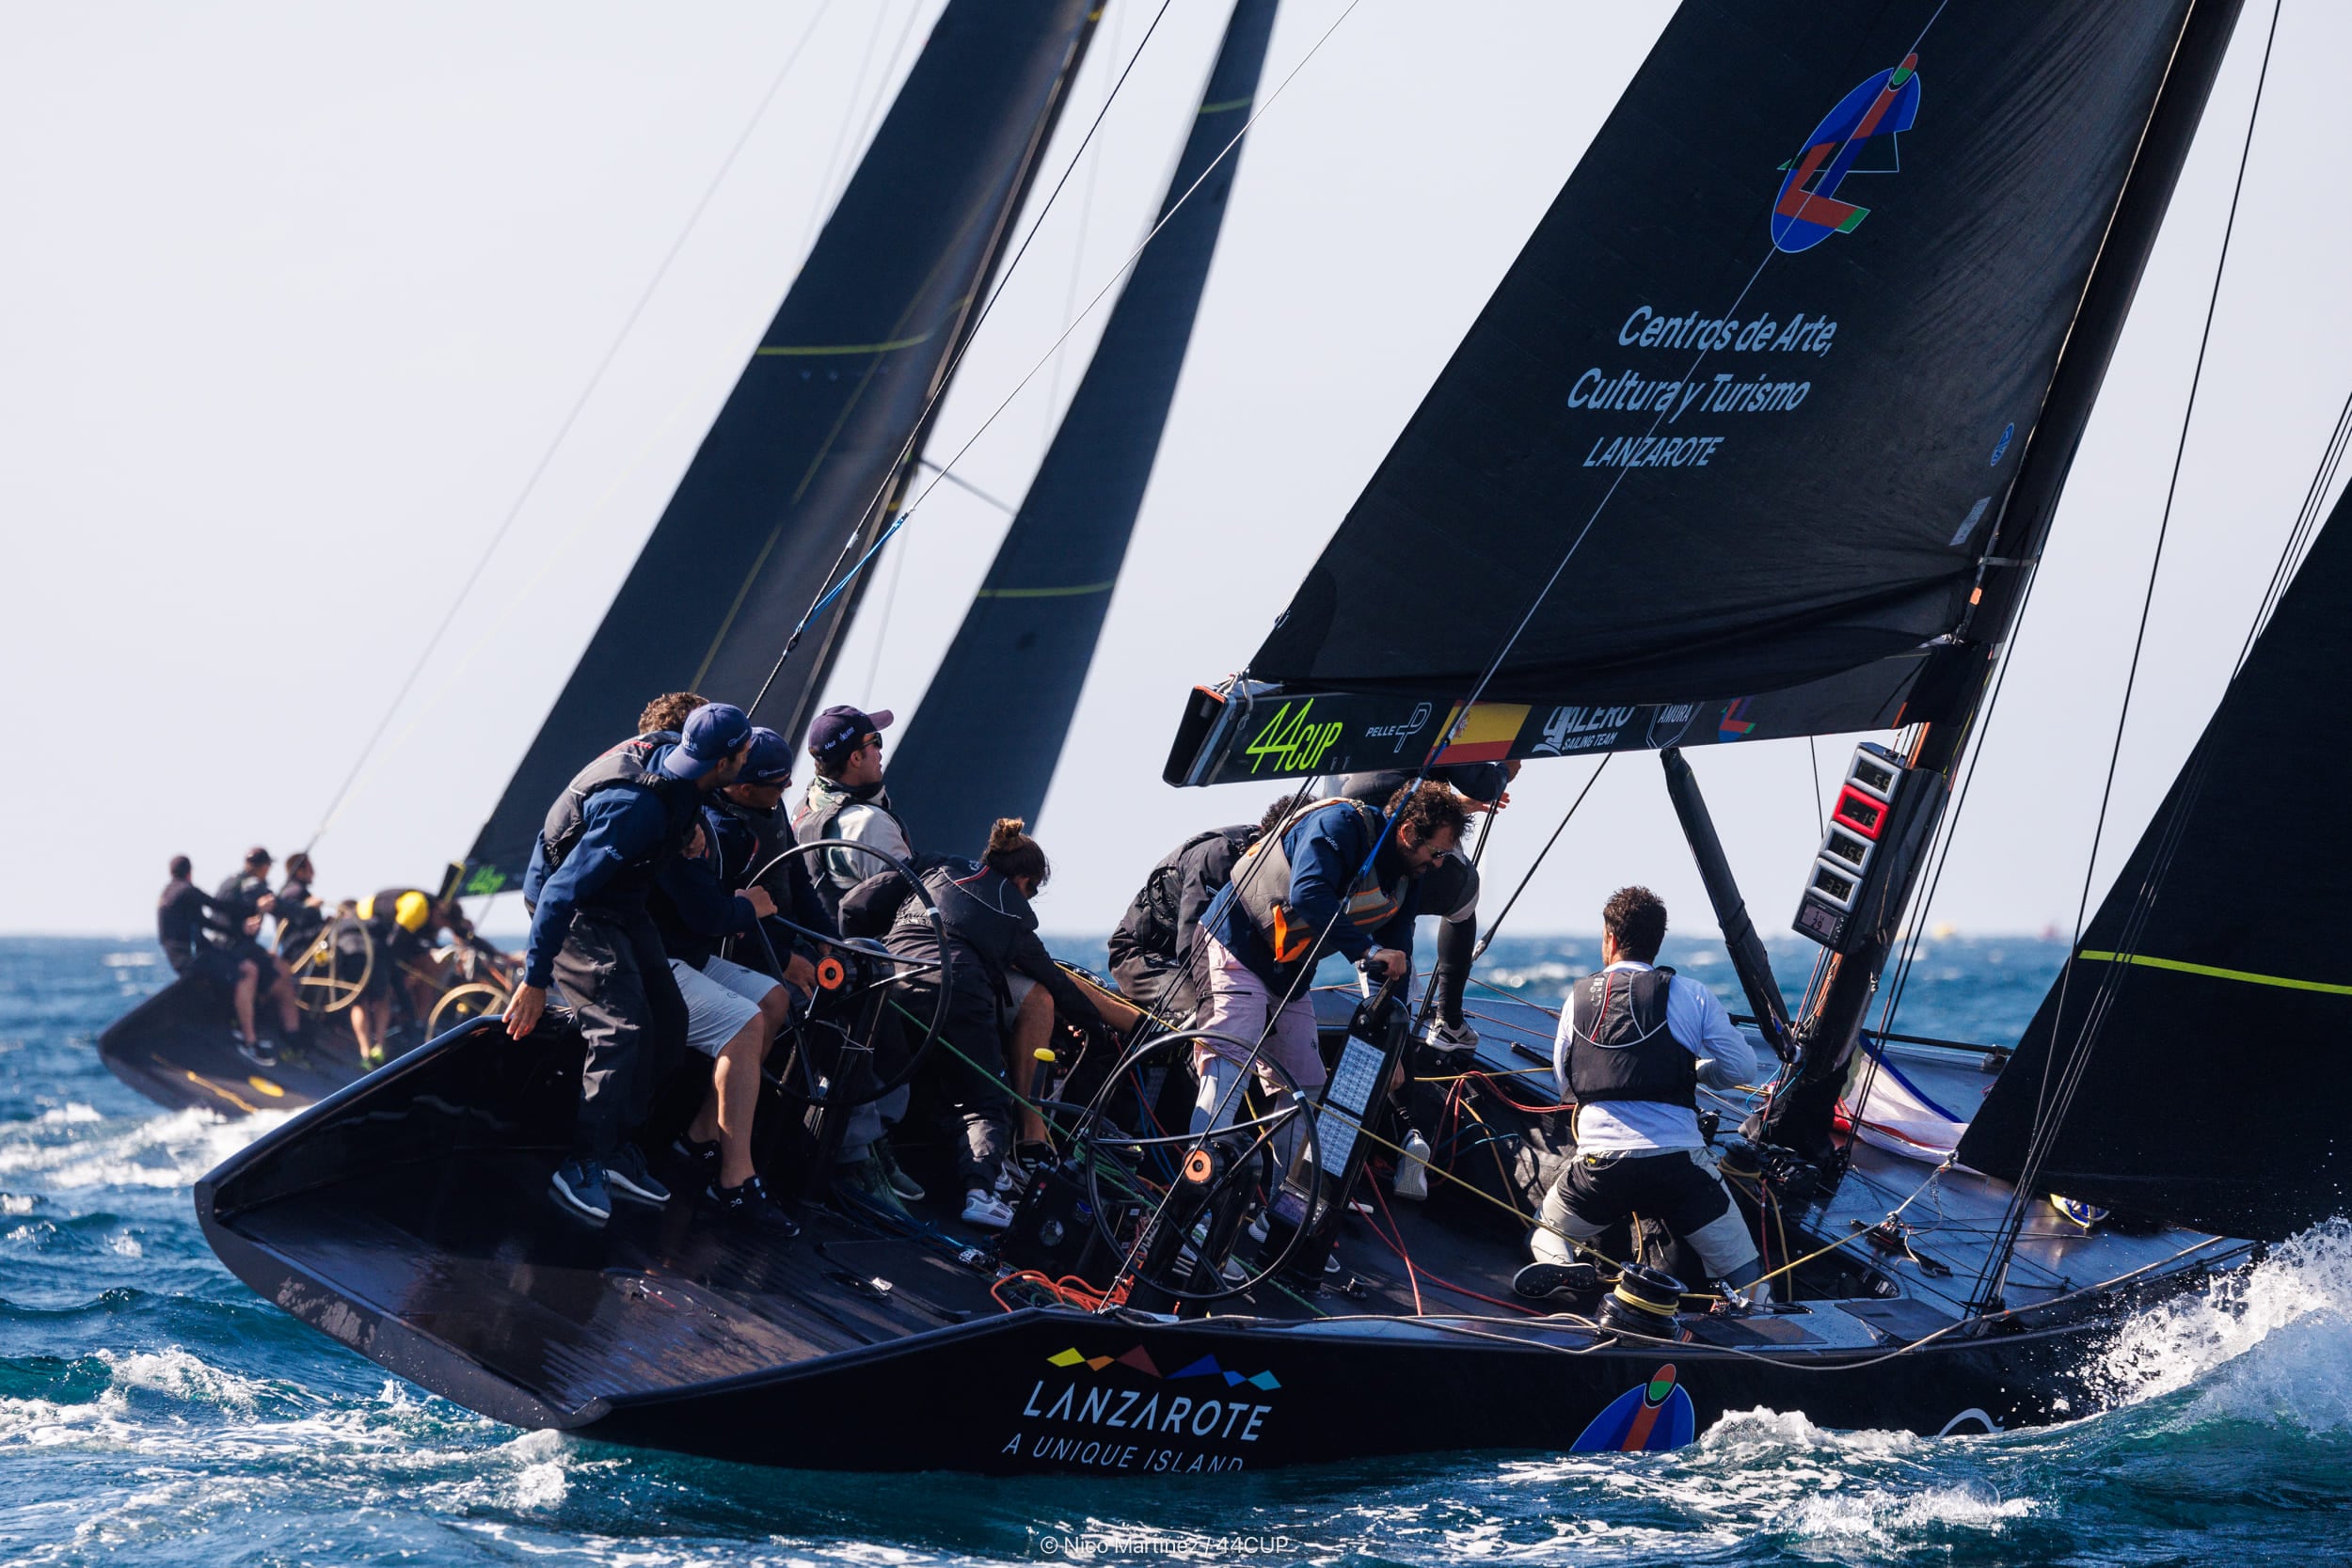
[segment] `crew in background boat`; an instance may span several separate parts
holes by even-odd
[[[273,913],[277,927],[277,946],[280,957],[293,962],[315,938],[326,920],[323,900],[314,893],[315,867],[308,852],[296,851],[289,856],[285,865],[285,879],[275,895]]]
[[[1334,951],[1380,972],[1378,977],[1409,978],[1418,879],[1460,840],[1467,817],[1461,799],[1449,785],[1432,779],[1399,791],[1388,813],[1343,796],[1303,804],[1242,857],[1209,910],[1200,957],[1208,1007],[1200,1026],[1221,1041],[1196,1044],[1194,1065],[1200,1083],[1192,1127],[1195,1134],[1229,1124],[1240,1110],[1239,1074],[1252,1046],[1264,1039],[1258,1074],[1268,1094],[1283,1093],[1267,1062],[1286,1072],[1301,1091],[1311,1092],[1326,1081],[1307,985],[1321,958]]]
[[[1025,977],[1053,1010],[1088,1031],[1131,1027],[1137,1015],[1112,997],[1089,995],[1058,968],[1039,939],[1032,901],[1051,874],[1044,852],[1017,817],[997,821],[980,862],[943,858],[921,875],[951,948],[951,986],[941,1024],[940,1083],[961,1128],[956,1164],[965,1187],[964,1223],[1002,1230],[1013,1218],[1007,1197],[1017,1182],[1007,1158],[1012,1153],[1012,1095],[1026,1095],[1039,1044],[1015,1025],[1012,1063],[1008,1066],[1006,1015],[1014,1009],[1009,981]],[[929,912],[899,878],[886,874],[868,879],[846,903],[846,918],[872,926],[890,909],[886,943],[899,957],[936,966],[941,957]],[[916,971],[901,982],[901,1004],[913,1017],[930,1019],[938,1004],[936,967]]]
[[[1461,1011],[1478,933],[1476,911],[1480,889],[1479,875],[1465,847],[1457,844],[1422,879],[1418,907],[1421,913],[1439,918],[1429,986],[1435,997],[1425,1038],[1441,1050],[1465,1051],[1475,1048],[1479,1036]],[[1452,785],[1462,797],[1470,813],[1499,812],[1509,803],[1508,786],[1519,771],[1519,761],[1456,765],[1431,769],[1429,776]],[[1308,799],[1342,797],[1382,807],[1415,774],[1403,768],[1323,777],[1309,786]]]
[[[1758,1303],[1771,1299],[1754,1240],[1708,1153],[1697,1117],[1697,1086],[1736,1087],[1754,1077],[1754,1053],[1709,987],[1653,965],[1667,928],[1667,909],[1649,889],[1631,885],[1614,892],[1602,910],[1602,970],[1574,983],[1564,1000],[1555,1043],[1554,1067],[1562,1096],[1575,1101],[1576,1151],[1543,1200],[1531,1243],[1536,1261],[1519,1271],[1513,1287],[1519,1295],[1542,1300],[1563,1283],[1574,1243],[1586,1243],[1639,1212],[1693,1248],[1711,1278]]]
[[[792,1011],[791,994],[784,981],[721,957],[718,944],[776,912],[775,901],[764,888],[723,881],[715,813],[707,807],[687,847],[660,870],[647,902],[667,954],[668,967],[687,1006],[687,1047],[712,1061],[708,1086],[677,1148],[704,1182],[704,1196],[731,1219],[776,1226],[787,1236],[798,1229],[774,1205],[754,1164],[751,1138],[762,1065]],[[759,754],[755,730],[745,767]]]
[[[253,1011],[259,970],[251,958],[238,958],[226,946],[213,939],[215,933],[229,929],[232,915],[193,883],[190,857],[177,854],[168,863],[169,879],[157,902],[157,932],[159,943],[176,978],[192,976],[231,992],[242,1044],[253,1038]]]
[[[507,1006],[507,1031],[517,1040],[531,1034],[543,1013],[548,985],[560,980],[586,1043],[572,1147],[550,1183],[559,1203],[598,1223],[608,1218],[613,1195],[658,1207],[670,1196],[633,1141],[651,1111],[656,1090],[686,1047],[687,1010],[646,902],[657,877],[701,826],[703,797],[734,781],[751,749],[751,721],[731,705],[705,705],[685,719],[678,741],[643,736],[615,746],[577,773],[549,808],[526,875],[522,895],[532,918],[523,980]]]
[[[239,966],[248,962],[254,966],[258,994],[277,1006],[282,1035],[290,1039],[299,1035],[301,1021],[287,965],[259,941],[263,919],[277,906],[267,879],[274,860],[264,847],[250,848],[240,871],[224,879],[213,898],[219,919],[209,929],[209,938]],[[246,996],[239,987],[238,1020],[242,1053],[259,1065],[275,1066],[276,1047],[260,1036],[255,1022],[255,998]]]
[[[882,732],[894,721],[891,710],[862,711],[843,705],[825,709],[812,721],[804,741],[814,763],[812,782],[791,818],[795,841],[805,846],[830,837],[866,844],[920,869],[903,822],[895,815],[884,782]],[[926,1196],[925,1189],[903,1170],[889,1141],[888,1131],[902,1121],[910,1106],[910,1085],[902,1085],[878,1101],[850,1110],[836,1155],[837,1179],[853,1192],[888,1209]],[[861,882],[886,870],[885,863],[848,848],[834,847],[804,860],[816,891],[836,928],[841,930],[842,902]],[[898,1030],[895,1013],[885,1016],[884,1030]]]
[[[1111,973],[1122,994],[1167,1028],[1180,1028],[1197,1010],[1201,996],[1194,976],[1201,921],[1218,892],[1228,884],[1238,857],[1287,817],[1300,798],[1291,794],[1273,800],[1259,821],[1212,829],[1189,837],[1155,864],[1107,942]]]

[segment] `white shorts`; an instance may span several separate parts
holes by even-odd
[[[770,976],[714,955],[701,970],[672,958],[670,967],[688,1006],[688,1043],[692,1049],[715,1059],[729,1041],[760,1014],[760,1002],[780,984]]]

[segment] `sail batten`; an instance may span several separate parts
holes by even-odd
[[[749,705],[799,620],[829,584],[846,538],[869,546],[900,493],[931,413],[995,269],[1098,13],[1086,0],[950,0],[787,295],[469,856],[468,892],[491,892],[519,880],[547,805],[582,761],[632,732],[642,705],[660,691],[688,689]],[[791,733],[801,729],[858,602],[853,590],[819,615],[755,717]]]
[[[1246,671],[1257,702],[1311,699],[1385,729],[1469,693],[1534,709],[1515,755],[1547,755],[1545,735],[1599,711],[1717,709],[1724,739],[1846,731],[1960,714],[1978,693],[1950,671],[2004,639],[2014,608],[2015,560],[2037,546],[2237,7],[2234,0],[2111,0],[2087,5],[1744,5],[1685,3]],[[1250,775],[1231,754],[1184,753],[1207,736],[1196,713],[1168,772],[1200,784]],[[1928,712],[1913,689],[1950,699]]]

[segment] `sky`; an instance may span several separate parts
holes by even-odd
[[[9,932],[135,932],[177,851],[210,883],[256,841],[280,854],[313,838],[326,892],[424,882],[469,845],[771,317],[942,0],[796,0],[656,7],[515,2],[366,8],[262,5],[9,7],[0,24],[0,693],[30,760],[0,773],[0,860],[19,892],[0,919]],[[1287,0],[1152,490],[1039,832],[1057,866],[1039,912],[1050,931],[1107,929],[1153,860],[1196,829],[1258,816],[1267,786],[1177,791],[1157,778],[1186,690],[1245,663],[1570,171],[1673,9],[1661,4]],[[2270,13],[2251,0],[2074,466],[1930,920],[1969,933],[2064,929],[2121,863],[2212,708],[2352,379],[2352,311],[2341,284],[2352,105],[2331,69],[2352,44],[2352,8],[2300,5],[2280,23],[2097,865],[2089,850]],[[1156,4],[1112,0],[1039,182],[1049,190],[1131,57],[1134,68],[960,370],[930,450],[987,496],[1017,501],[1085,362],[1120,266],[1150,222],[1224,23],[1218,0],[1173,0],[1138,54]],[[884,559],[826,698],[912,713],[1009,520],[984,499],[941,485]],[[1614,885],[1651,884],[1689,932],[1712,927],[1651,756],[1613,763],[1512,913],[1510,931],[1590,930]],[[1819,836],[1815,765],[1831,786],[1856,737],[1692,754],[1758,925],[1785,931]],[[1486,848],[1488,885],[1517,884],[1595,764],[1531,765]]]

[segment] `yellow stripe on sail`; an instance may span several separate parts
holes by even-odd
[[[2329,994],[2352,995],[2352,985],[2320,982],[2203,965],[2137,954],[2122,955],[2107,951],[2084,950],[2078,956],[2087,960],[2115,962],[2254,984]]]
[[[1096,583],[1058,587],[1015,588],[983,588],[976,594],[977,598],[1034,599],[1088,595],[1107,592],[1115,586],[1115,579]]]
[[[916,336],[876,343],[796,346],[760,346],[755,351],[755,356],[857,356],[893,352],[921,344],[935,334],[927,332]]]
[[[1198,111],[1198,116],[1229,112],[1247,107],[1254,101],[1250,96],[1224,101],[1202,103]]]

